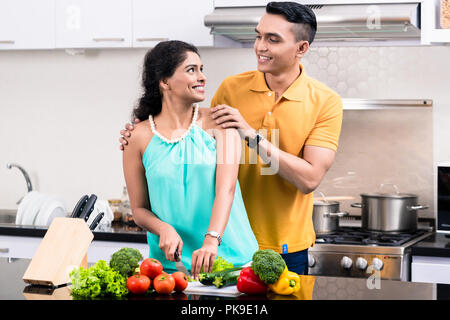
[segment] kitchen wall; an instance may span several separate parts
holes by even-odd
[[[110,50],[88,50],[82,55],[71,55],[62,50],[48,51],[0,51],[0,208],[17,209],[16,201],[26,193],[26,185],[19,171],[6,169],[6,162],[19,162],[30,174],[34,188],[42,192],[62,196],[70,212],[80,196],[87,193],[96,193],[101,199],[119,198],[124,184],[118,139],[119,131],[128,120],[132,108],[139,96],[141,66],[146,49],[115,49]],[[450,159],[450,129],[450,92],[447,88],[450,81],[450,47],[437,47],[370,47],[312,48],[302,61],[310,75],[326,83],[344,98],[428,98],[434,101],[433,109],[403,110],[345,111],[339,151],[336,160],[318,190],[328,195],[352,195],[359,201],[360,192],[376,191],[381,183],[395,183],[402,192],[418,193],[420,202],[432,207],[419,215],[433,218],[433,166],[436,162]],[[200,49],[208,81],[206,107],[222,79],[226,76],[255,68],[255,60],[252,49]],[[351,201],[345,201],[340,208],[359,215],[358,209],[350,208]]]

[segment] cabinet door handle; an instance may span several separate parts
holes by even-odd
[[[0,253],[9,253],[9,248],[0,248]]]
[[[15,44],[15,41],[13,40],[0,40],[0,44]]]
[[[149,41],[167,41],[170,39],[166,38],[136,38],[136,41],[142,42]]]
[[[126,40],[123,38],[93,38],[93,41],[100,42],[122,42]]]

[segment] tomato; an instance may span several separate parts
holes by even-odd
[[[186,275],[182,272],[176,272],[172,274],[173,279],[174,277],[175,283],[175,291],[180,292],[184,290],[188,285],[188,280]]]
[[[153,281],[153,286],[157,293],[164,294],[169,294],[174,290],[175,286],[175,280],[173,276],[168,274],[159,274]]]
[[[142,261],[142,262],[140,266],[140,273],[147,276],[148,277],[153,280],[156,276],[160,275],[163,271],[163,267],[161,263],[161,262],[156,259],[152,258],[147,258]]]
[[[137,274],[130,276],[127,281],[127,287],[130,291],[131,292],[135,294],[142,294],[146,293],[150,286],[151,282],[151,281],[147,276],[140,274]]]

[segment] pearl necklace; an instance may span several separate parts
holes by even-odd
[[[152,132],[160,138],[160,139],[169,144],[173,144],[178,142],[184,139],[190,131],[192,127],[196,122],[197,119],[199,107],[197,103],[194,108],[194,113],[192,119],[192,121],[188,129],[179,137],[172,139],[168,139],[156,130],[154,121],[152,115],[149,115],[149,121],[151,129]]]

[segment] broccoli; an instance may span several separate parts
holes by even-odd
[[[131,276],[137,267],[139,267],[139,261],[143,258],[139,250],[132,248],[122,248],[117,251],[112,255],[109,263],[111,268],[117,271],[124,276]]]
[[[255,273],[259,276],[261,280],[267,284],[272,284],[278,281],[278,280],[286,267],[286,264],[280,254],[271,249],[265,249],[263,250],[259,250],[255,252],[252,258],[252,263],[251,267]]]

